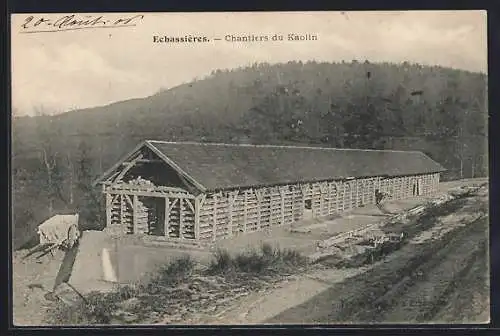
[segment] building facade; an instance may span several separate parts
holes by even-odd
[[[193,242],[209,242],[292,223],[303,219],[328,217],[362,206],[375,203],[376,191],[385,193],[389,199],[402,199],[434,194],[438,189],[440,173],[446,169],[421,152],[339,149],[308,147],[214,144],[208,143],[182,143],[155,141],[149,140],[140,144],[100,177],[94,184],[101,184],[106,200],[106,226],[125,234],[152,236],[159,240]]]

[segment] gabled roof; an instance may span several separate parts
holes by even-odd
[[[251,145],[181,142],[169,142],[149,140],[139,145],[135,150],[121,160],[123,162],[138,149],[147,146],[161,158],[202,191],[206,190],[229,189],[240,187],[258,186],[340,179],[355,177],[382,176],[398,176],[442,172],[445,168],[421,152],[409,151],[344,149],[266,145]],[[99,182],[120,164],[119,162],[103,176],[95,183]]]

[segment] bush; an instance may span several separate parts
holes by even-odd
[[[174,260],[169,264],[165,267],[161,268],[151,282],[150,285],[171,286],[176,285],[181,282],[189,276],[192,272],[195,266],[195,262],[190,255],[185,255]]]
[[[112,314],[117,308],[117,303],[121,300],[117,300],[117,293],[110,293],[104,294],[95,292],[87,295],[85,301],[72,306],[69,306],[60,300],[49,310],[48,321],[50,324],[63,325],[84,325],[107,324],[111,323],[112,319]]]
[[[212,260],[209,266],[209,273],[214,274],[221,273],[225,273],[233,269],[233,260],[231,256],[227,250],[222,249],[218,249],[214,254],[214,260]]]
[[[284,251],[278,247],[273,247],[271,244],[263,243],[259,250],[252,249],[238,253],[233,258],[227,250],[218,250],[215,252],[214,259],[211,263],[209,269],[209,273],[214,274],[225,274],[237,272],[250,273],[256,274],[273,273],[286,271],[292,268],[306,265],[308,259],[295,250],[284,249]]]

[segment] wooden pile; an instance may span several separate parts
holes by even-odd
[[[148,214],[148,209],[140,199],[138,199],[136,205],[136,211],[137,211],[135,219],[136,221],[136,228],[137,232],[135,233],[148,233],[149,229]]]

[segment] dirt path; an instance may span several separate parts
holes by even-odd
[[[472,283],[478,291],[469,291],[467,295],[474,297],[478,300],[488,295],[484,281],[477,281],[474,276],[480,274],[486,275],[487,265],[486,252],[487,230],[488,220],[484,218],[447,234],[438,241],[427,241],[421,244],[409,244],[389,257],[383,262],[364,273],[329,288],[303,304],[287,310],[264,322],[269,323],[335,323],[412,322],[417,323],[449,321],[454,322],[482,323],[488,321],[483,304],[473,308],[467,299],[460,295],[460,290]],[[463,311],[461,318],[451,313],[452,310]]]
[[[31,258],[24,260],[23,259],[27,251],[16,251],[13,255],[13,321],[16,326],[24,326],[43,325],[45,317],[46,310],[53,303],[44,298],[45,293],[52,290],[59,267],[64,256],[63,251],[55,250],[54,255],[48,254],[36,262]]]
[[[312,297],[322,292],[332,285],[352,276],[364,272],[368,268],[360,268],[358,269],[349,269],[333,272],[327,269],[310,272],[307,275],[291,277],[281,282],[276,287],[252,293],[244,298],[235,302],[228,306],[222,311],[212,316],[195,316],[185,322],[189,324],[258,324],[278,314],[284,310],[288,309],[303,303]]]

